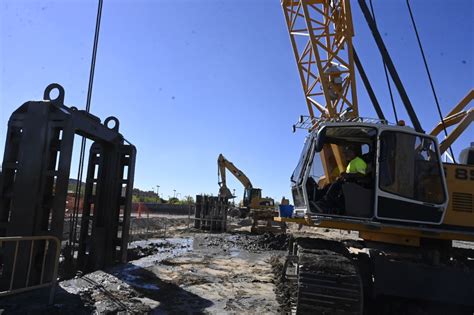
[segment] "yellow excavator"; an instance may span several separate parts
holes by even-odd
[[[442,308],[448,305],[456,305],[449,312],[459,309],[471,314],[474,310],[474,146],[464,150],[457,164],[447,150],[474,119],[474,110],[466,107],[474,97],[472,89],[429,134],[424,132],[379,32],[373,16],[364,0],[358,0],[362,13],[369,26],[386,68],[399,94],[413,127],[406,126],[404,122],[388,123],[372,89],[352,43],[353,31],[350,0],[282,0],[281,2],[304,93],[309,115],[303,116],[294,127],[309,130],[300,160],[291,178],[293,199],[295,209],[292,217],[276,217],[275,221],[304,225],[317,228],[357,231],[361,241],[338,241],[319,238],[294,238],[285,265],[285,278],[290,284],[296,314],[363,314],[378,311],[371,308],[393,298],[424,303],[435,303]],[[364,118],[359,115],[356,88],[356,67],[379,118]],[[348,157],[355,154],[367,164],[363,176],[347,177],[341,176],[347,169]],[[340,186],[338,205],[325,203],[329,190],[336,183]],[[447,135],[439,145],[437,137],[443,129]],[[453,160],[444,163],[443,158]]]
[[[267,197],[262,197],[262,190],[259,188],[254,188],[249,178],[231,162],[225,158],[222,154],[220,154],[217,161],[218,167],[218,171],[219,197],[227,199],[231,199],[235,197],[227,186],[226,179],[226,169],[230,171],[234,176],[244,187],[244,195],[240,204],[238,216],[242,218],[247,217],[249,214],[253,220],[252,231],[262,230],[258,226],[258,221],[263,219],[266,223],[268,228],[271,228],[273,218],[276,213],[274,199]]]

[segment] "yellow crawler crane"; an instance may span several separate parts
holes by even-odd
[[[289,281],[295,281],[294,301],[297,314],[362,314],[368,310],[363,305],[375,297],[397,297],[454,304],[471,313],[474,306],[474,251],[453,246],[453,241],[474,242],[474,146],[466,150],[458,163],[442,163],[442,155],[474,119],[473,109],[465,109],[474,96],[473,90],[428,134],[424,132],[378,31],[374,20],[364,0],[359,0],[361,9],[414,128],[408,127],[401,121],[394,125],[388,124],[378,103],[352,44],[353,28],[349,0],[282,0],[282,5],[308,109],[309,115],[303,116],[295,127],[309,130],[299,162],[291,178],[295,210],[292,218],[275,217],[276,221],[324,228],[357,231],[362,241],[349,243],[313,238],[296,238],[290,247],[285,273]],[[357,104],[354,63],[357,68],[379,118],[373,119],[360,117]],[[366,175],[344,180],[340,179],[347,166],[347,148],[365,161],[367,166]],[[320,207],[330,183],[341,182],[341,206]],[[439,145],[436,136],[447,127],[454,128]]]

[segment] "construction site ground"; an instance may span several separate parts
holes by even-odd
[[[357,234],[325,229],[311,229],[304,226],[300,231],[296,225],[289,226],[289,234],[270,234],[253,235],[249,233],[251,221],[247,220],[239,220],[231,222],[228,233],[208,233],[192,229],[187,216],[166,216],[162,215],[152,220],[157,226],[148,228],[158,231],[154,237],[139,240],[136,234],[130,245],[129,254],[130,262],[107,270],[78,275],[73,279],[61,281],[56,291],[54,305],[46,305],[49,291],[45,289],[6,298],[0,299],[0,314],[141,314],[145,313],[158,314],[285,314],[291,311],[291,300],[288,288],[281,281],[282,268],[290,234],[296,234],[350,241],[357,240]],[[410,301],[390,301],[383,309],[379,309],[378,314],[436,314],[443,310],[443,306],[427,307]],[[166,237],[162,234],[166,224]]]

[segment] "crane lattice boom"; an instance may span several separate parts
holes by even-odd
[[[316,117],[338,118],[343,115],[350,118],[358,116],[357,99],[354,72],[352,45],[353,30],[350,4],[344,0],[339,1],[321,0],[282,0],[282,5],[289,34],[305,96],[310,117],[313,121]]]

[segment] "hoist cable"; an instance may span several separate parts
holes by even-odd
[[[395,104],[394,102],[393,93],[391,87],[390,81],[388,76],[387,67],[385,61],[382,57],[384,71],[387,85],[389,92],[391,102],[394,115],[395,119],[395,122],[398,123],[398,117]],[[373,7],[372,0],[370,0],[370,5],[371,11],[374,21],[375,25],[377,23]]]
[[[378,49],[387,66],[387,69],[398,92],[409,117],[412,123],[415,131],[422,133],[426,133],[423,129],[416,113],[406,91],[400,78],[393,62],[377,27],[376,26],[369,8],[364,0],[358,0],[358,2],[364,17],[370,29]]]
[[[438,113],[440,117],[444,132],[446,137],[448,137],[448,135],[446,127],[439,102],[438,99],[434,86],[425,55],[424,51],[418,31],[416,25],[409,1],[410,0],[406,0],[406,2],[408,9],[417,40],[418,44],[423,60],[431,88],[435,101]],[[454,162],[456,163],[453,151],[451,146],[449,146],[450,153]]]
[[[75,198],[73,214],[73,219],[71,223],[70,230],[70,236],[69,238],[71,245],[75,244],[76,238],[79,208],[81,196],[82,182],[85,155],[86,139],[85,137],[82,137],[80,153],[80,157],[78,171],[75,193]],[[98,5],[94,38],[92,55],[91,60],[90,73],[89,77],[88,90],[86,101],[86,112],[90,112],[90,109],[92,93],[94,77],[98,43],[100,30],[101,18],[102,12],[103,0],[99,0]]]
[[[93,85],[95,70],[96,59],[98,43],[100,30],[101,18],[102,12],[103,0],[99,0],[98,7],[98,9],[96,21],[96,25],[94,38],[93,51],[91,61],[91,66],[90,71],[88,91],[86,103],[86,111],[90,113],[90,108],[91,100]]]

